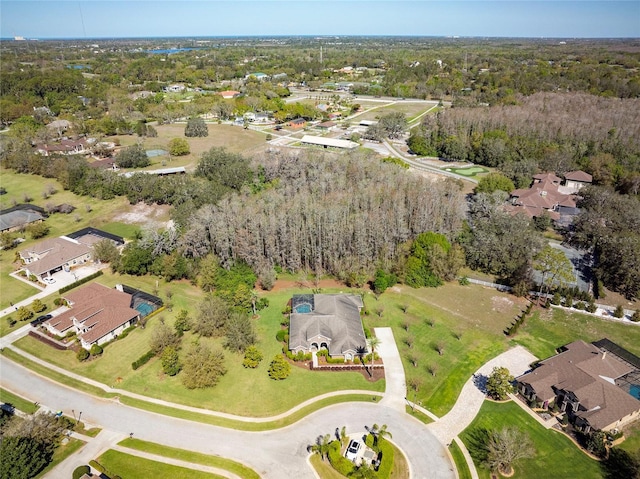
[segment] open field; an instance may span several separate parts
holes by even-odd
[[[136,479],[144,477],[171,478],[172,479],[225,479],[218,475],[158,462],[113,450],[108,450],[96,460],[112,474],[117,475],[123,479]]]
[[[360,102],[356,99],[354,99],[354,103],[360,103],[365,109],[370,108],[375,108],[371,111],[366,112],[353,119],[358,121],[365,120],[375,120],[384,115],[391,113],[401,113],[405,115],[408,121],[429,110],[435,106],[435,104],[420,102],[402,101],[398,101],[394,103],[368,102]]]
[[[217,456],[214,456],[166,446],[137,439],[126,439],[117,444],[121,446],[157,455],[189,462],[195,464],[221,468],[236,474],[244,479],[259,479],[260,477],[257,473],[250,468],[235,461]]]
[[[166,167],[184,166],[188,168],[195,166],[202,153],[214,147],[223,147],[232,152],[248,155],[255,148],[265,143],[266,135],[240,126],[233,126],[226,124],[217,124],[207,123],[209,133],[208,137],[185,138],[184,133],[186,123],[171,123],[173,124],[154,125],[158,133],[156,138],[144,138],[142,144],[146,150],[161,149],[168,150],[168,144],[170,140],[177,137],[186,139],[190,146],[191,154],[180,157],[158,156],[151,158],[151,165],[145,169],[156,169]],[[129,146],[137,143],[141,139],[136,136],[117,136],[122,146]],[[113,141],[115,137],[109,137],[107,141]]]
[[[522,460],[514,464],[515,473],[513,477],[519,479],[538,479],[548,477],[552,470],[554,477],[565,478],[598,479],[602,477],[599,463],[586,455],[568,438],[557,431],[545,429],[525,412],[514,402],[500,403],[485,401],[479,413],[471,424],[460,436],[474,458],[480,478],[487,479],[491,476],[489,471],[477,462],[473,452],[477,449],[477,431],[484,429],[491,431],[499,430],[505,427],[513,427],[526,432],[534,444],[536,451],[534,457]]]

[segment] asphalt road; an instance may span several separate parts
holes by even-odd
[[[453,479],[456,475],[445,448],[421,422],[404,413],[376,403],[347,403],[327,407],[286,428],[264,432],[249,432],[227,429],[168,417],[129,407],[112,400],[99,399],[53,382],[31,372],[5,358],[0,358],[0,381],[1,385],[23,396],[39,402],[52,410],[62,410],[67,414],[82,411],[82,418],[90,423],[99,425],[109,431],[127,436],[131,432],[138,438],[166,445],[234,459],[253,468],[265,479],[280,479],[284,477],[315,479],[315,475],[307,462],[307,447],[318,435],[332,433],[339,427],[346,426],[348,434],[365,433],[365,427],[375,423],[386,424],[393,435],[393,442],[401,448],[409,461],[412,478]]]

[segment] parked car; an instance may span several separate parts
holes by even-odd
[[[57,281],[54,278],[50,277],[46,277],[42,280],[47,284],[53,284]]]
[[[36,327],[47,320],[52,318],[52,315],[50,314],[45,314],[47,315],[43,315],[39,316],[30,323],[32,325],[30,326]]]
[[[351,440],[347,448],[346,452],[345,457],[353,462],[355,462],[358,453],[360,449],[361,445],[358,441],[354,440]]]

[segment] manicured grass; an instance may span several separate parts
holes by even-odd
[[[535,355],[541,359],[554,355],[556,348],[579,339],[589,342],[604,338],[608,338],[636,355],[640,355],[640,328],[634,325],[620,323],[589,315],[576,313],[569,313],[560,309],[552,308],[548,310],[540,310],[527,319],[511,342],[525,346]]]
[[[624,449],[628,452],[633,453],[640,451],[640,421],[636,421],[636,422],[624,428],[623,428],[625,436],[625,441],[618,446],[620,449]]]
[[[248,431],[263,431],[282,428],[292,424],[302,419],[312,413],[328,406],[345,402],[372,402],[372,396],[364,394],[346,394],[325,398],[315,402],[281,419],[265,422],[252,422],[238,421],[221,417],[187,411],[138,400],[125,396],[120,396],[120,402],[124,404],[143,409],[160,414],[193,421],[224,427]]]
[[[145,477],[170,478],[173,479],[225,479],[218,475],[158,462],[113,450],[108,450],[96,460],[111,473],[119,476],[123,479],[137,479]]]
[[[153,454],[185,461],[192,463],[221,468],[237,475],[245,479],[260,479],[260,476],[252,469],[242,464],[232,460],[224,458],[161,445],[137,439],[126,439],[117,444],[121,446]]]
[[[476,166],[470,166],[472,167],[458,168],[445,168],[446,171],[450,171],[459,175],[468,177],[472,177],[482,173],[488,173],[489,170],[482,167]]]
[[[419,420],[425,424],[429,424],[433,422],[433,420],[428,416],[416,409],[412,409],[410,406],[406,406],[405,409],[406,413],[414,417]]]
[[[270,307],[260,312],[260,318],[254,321],[259,338],[258,345],[265,358],[257,369],[242,368],[242,354],[225,351],[227,372],[216,387],[199,390],[188,390],[181,383],[180,376],[170,377],[163,374],[160,362],[155,359],[136,371],[132,370],[131,363],[148,350],[150,337],[162,318],[171,326],[178,312],[183,308],[193,312],[203,293],[186,282],[177,282],[169,284],[158,284],[161,296],[169,288],[173,291],[174,312],[165,311],[150,319],[145,329],[137,328],[124,339],[116,341],[106,347],[101,357],[81,363],[76,360],[74,352],[43,348],[40,342],[28,336],[14,343],[24,350],[51,363],[111,386],[178,403],[246,416],[264,417],[284,412],[306,400],[328,392],[349,389],[384,391],[384,381],[370,382],[359,373],[353,372],[340,373],[311,371],[304,367],[293,366],[291,374],[285,381],[273,381],[268,377],[269,361],[277,354],[281,354],[282,345],[275,340],[275,335],[280,328],[281,312],[291,295],[291,291],[269,293]],[[151,292],[156,288],[156,279],[150,276],[136,277],[107,274],[97,280],[111,287],[116,283],[122,283]],[[221,346],[221,339],[201,338],[202,343]],[[188,332],[182,339],[185,347],[197,338]]]
[[[511,426],[526,432],[534,444],[536,452],[534,457],[522,460],[514,464],[515,478],[525,478],[537,479],[548,477],[551,470],[553,477],[589,479],[598,479],[602,477],[599,463],[586,455],[568,438],[562,434],[553,430],[548,430],[543,427],[513,402],[501,403],[485,401],[479,413],[471,424],[460,436],[473,457],[473,438],[474,432],[482,429],[493,430],[498,430],[504,427]],[[490,478],[489,471],[480,464],[476,463],[481,478]]]
[[[460,448],[454,440],[449,447],[449,451],[453,458],[458,474],[458,479],[472,479],[472,476],[465,458]]]
[[[404,455],[394,444],[389,441],[386,443],[390,444],[393,450],[393,457],[394,461],[392,471],[391,469],[390,479],[407,479],[410,477],[409,472],[409,466]]]
[[[403,101],[401,100],[394,103],[371,102],[365,106],[368,108],[375,108],[356,117],[357,121],[366,120],[374,120],[389,113],[403,113],[409,121],[424,112],[434,107],[434,103],[429,104],[422,102]],[[364,106],[364,102],[359,102],[358,99],[354,99],[353,103],[358,103]]]
[[[37,475],[34,479],[42,477],[63,461],[81,448],[85,443],[79,439],[70,438],[69,442],[65,445],[59,445],[54,451],[53,455],[52,462],[48,464],[46,468]]]
[[[333,468],[327,459],[322,460],[318,454],[313,454],[310,458],[310,462],[317,474],[321,479],[343,479],[346,477],[341,474]]]
[[[141,229],[139,225],[130,224],[118,222],[111,222],[113,223],[108,223],[101,226],[100,229],[109,233],[117,235],[122,237],[128,240],[134,239],[137,233],[141,231]]]
[[[4,404],[10,404],[19,410],[27,414],[32,414],[36,412],[39,408],[38,406],[35,406],[33,402],[26,399],[2,388],[0,388],[0,401]]]

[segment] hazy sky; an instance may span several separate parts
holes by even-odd
[[[377,0],[296,0],[239,0],[231,1],[203,0],[197,1],[159,0],[126,1],[120,0],[50,1],[15,0],[11,1],[0,0],[0,35],[4,37],[23,36],[29,38],[85,38],[118,37],[259,35],[395,35],[541,37],[640,37],[640,0],[606,1],[596,0],[558,1],[554,0],[538,1],[515,0],[501,1],[467,0],[415,0],[399,1]]]

